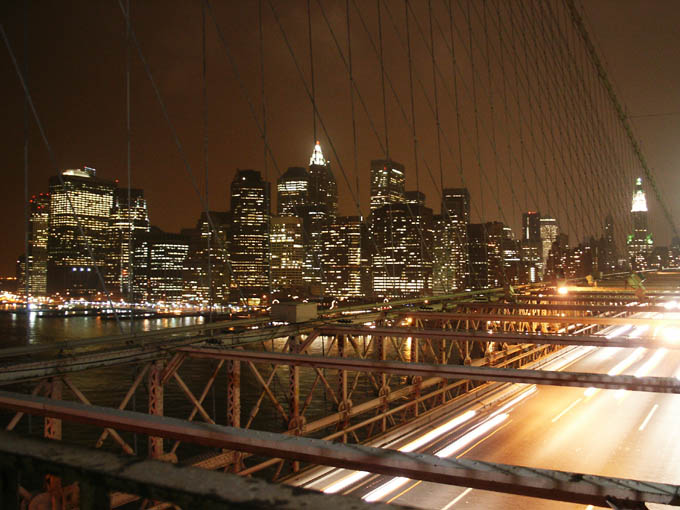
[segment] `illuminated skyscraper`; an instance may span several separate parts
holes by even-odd
[[[432,210],[423,206],[403,203],[385,205],[372,212],[373,240],[375,244],[372,266],[372,286],[375,297],[379,298],[386,297],[390,298],[422,295],[430,293],[432,288],[433,261],[432,254],[433,231],[434,227]]]
[[[289,167],[285,173],[279,179],[277,185],[277,210],[279,216],[289,216],[302,217],[302,211],[309,205],[309,194],[310,176],[306,169],[301,167]]]
[[[134,281],[131,275],[131,249],[135,236],[142,232],[148,232],[150,227],[146,200],[142,189],[134,189],[120,188],[115,190],[113,206],[111,213],[110,223],[107,276],[106,280],[110,290],[127,299],[130,284]],[[130,199],[128,204],[128,194]]]
[[[540,221],[541,217],[539,212],[531,211],[522,214],[522,240],[540,242],[541,238],[540,228],[541,224]]]
[[[543,273],[541,277],[545,274],[548,257],[552,244],[556,241],[559,234],[559,228],[556,219],[552,218],[542,217],[540,221],[541,254],[543,267]]]
[[[614,223],[613,217],[610,212],[605,218],[604,235],[600,244],[601,247],[598,260],[598,270],[605,274],[615,272],[618,266],[618,256],[615,238]]]
[[[29,294],[32,296],[44,296],[47,292],[47,249],[49,225],[49,217],[50,197],[48,193],[42,193],[35,195],[30,199],[30,211],[28,240]]]
[[[303,272],[304,252],[302,219],[292,216],[272,217],[270,231],[271,253],[271,267],[272,289],[273,294],[287,295],[292,293],[299,294],[303,286]]]
[[[323,237],[328,231],[337,214],[338,195],[337,184],[331,169],[330,162],[324,158],[319,142],[317,141],[310,159],[309,172],[309,198],[306,212],[307,216],[304,226],[308,239],[306,248],[304,278],[306,282],[320,291],[324,282],[323,267],[324,250]]]
[[[362,296],[362,268],[361,264],[362,248],[362,218],[358,216],[339,216],[332,223],[328,234],[325,239],[325,249],[324,264],[326,278],[325,295],[345,299],[358,298]]]
[[[439,222],[440,226],[438,237],[438,242],[435,246],[437,253],[437,270],[439,282],[435,284],[435,290],[439,293],[449,293],[455,290],[464,288],[469,277],[469,261],[467,227],[470,220],[470,196],[467,188],[448,188],[443,190],[441,213]]]
[[[397,162],[390,160],[372,160],[370,171],[370,210],[372,212],[385,205],[403,203],[405,200],[405,170],[403,165]]]
[[[504,223],[495,221],[481,224],[468,224],[468,235],[470,266],[470,278],[469,287],[474,288],[491,288],[503,286],[508,280],[505,274],[503,246],[507,235]],[[514,248],[507,253],[509,263],[514,256]]]
[[[643,270],[647,269],[648,263],[648,258],[653,249],[653,240],[651,235],[648,231],[647,213],[648,212],[645,193],[642,186],[642,179],[638,178],[636,182],[636,187],[633,195],[631,212],[633,228],[633,232],[627,239],[629,259],[631,266],[634,271]]]
[[[141,232],[135,237],[133,257],[135,267],[133,292],[136,302],[143,302],[175,304],[183,302],[184,278],[184,268],[189,249],[189,240],[186,236],[179,234],[166,233],[153,226],[149,232]]]
[[[228,242],[228,233],[231,223],[231,213],[220,211],[210,211],[210,218],[215,229],[211,230],[206,213],[202,212],[194,229],[182,229],[182,235],[186,236],[189,241],[189,250],[184,267],[184,301],[203,307],[226,305],[229,299]]]
[[[249,303],[257,305],[270,294],[270,256],[269,233],[270,209],[270,186],[268,182],[263,181],[259,171],[251,170],[238,170],[231,184],[231,202],[232,224],[230,235],[230,259],[233,272],[231,282],[231,300],[237,301],[244,297]]]
[[[65,170],[62,174],[63,185],[58,175],[50,178],[50,213],[49,217],[47,287],[48,293],[70,294],[72,296],[83,296],[92,295],[103,290],[97,276],[97,269],[105,276],[106,270],[107,251],[109,247],[109,227],[115,186],[113,182],[96,179],[94,168],[84,167],[84,169]]]

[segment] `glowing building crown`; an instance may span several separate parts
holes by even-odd
[[[316,145],[315,145],[313,153],[310,159],[310,165],[317,165],[322,166],[326,165],[326,161],[321,150],[320,143],[319,141],[316,141]]]
[[[638,178],[636,182],[636,189],[633,195],[632,206],[631,212],[648,212],[646,201],[645,191],[642,188],[642,179]]]

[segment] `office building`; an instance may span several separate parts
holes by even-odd
[[[437,251],[437,263],[438,281],[435,285],[435,292],[445,294],[466,287],[470,275],[467,225],[470,221],[470,196],[467,188],[447,188],[443,190],[441,212],[438,222],[439,226],[438,241],[435,247]]]
[[[403,203],[405,200],[405,170],[403,165],[397,162],[390,160],[372,160],[370,170],[370,207],[371,213],[380,208],[386,205]]]
[[[432,249],[434,226],[432,210],[424,206],[401,203],[384,205],[372,212],[372,239],[375,244],[372,260],[372,288],[375,298],[392,298],[423,295],[429,294],[432,289],[433,264]]]
[[[109,243],[106,279],[110,292],[125,299],[131,298],[130,287],[133,283],[131,252],[135,236],[150,229],[147,205],[142,189],[135,189],[119,188],[114,190],[114,198],[110,218]]]
[[[279,179],[277,183],[277,212],[279,216],[287,216],[302,217],[305,209],[309,204],[309,196],[310,176],[306,169],[301,167],[289,167],[286,171]]]
[[[184,266],[184,287],[183,291],[184,301],[205,309],[224,306],[229,302],[229,244],[228,233],[231,222],[231,216],[229,212],[217,211],[210,211],[210,222],[205,212],[201,214],[194,229],[183,229],[181,233],[189,240],[189,250]]]
[[[339,299],[356,299],[362,296],[362,233],[363,225],[362,218],[358,216],[337,216],[333,222],[325,239],[326,248],[324,261],[325,273],[325,295],[331,297]]]
[[[304,226],[307,236],[304,270],[303,277],[312,290],[313,294],[321,295],[323,291],[324,279],[324,270],[323,266],[324,252],[323,237],[328,234],[329,229],[337,214],[338,197],[337,184],[331,169],[330,162],[324,158],[319,142],[317,141],[310,159],[309,172],[309,197]]]
[[[300,295],[304,286],[303,275],[304,253],[303,227],[301,218],[290,216],[278,216],[271,219],[270,233],[271,253],[271,272],[272,294],[280,298],[286,298],[296,295]]]
[[[104,276],[106,272],[107,252],[109,248],[109,229],[115,183],[96,178],[95,168],[84,167],[84,169],[65,170],[61,175],[52,177],[49,182],[50,204],[47,251],[48,255],[47,274],[47,290],[49,294],[59,293],[63,296],[93,296],[103,291],[97,273]]]
[[[47,293],[47,250],[49,226],[50,194],[46,193],[41,193],[31,197],[29,204],[30,209],[28,239],[28,288],[30,296],[45,296]],[[25,292],[25,288],[22,284],[22,292]]]
[[[540,219],[541,217],[539,212],[534,211],[530,211],[522,214],[522,240],[532,241],[537,242],[541,242],[541,235],[540,231],[541,225]]]
[[[135,270],[133,275],[134,283],[132,289],[136,302],[147,302],[159,305],[175,305],[183,302],[185,260],[189,251],[189,239],[184,235],[164,232],[156,227],[152,227],[149,232],[141,232],[136,235],[134,241],[133,258]]]
[[[230,240],[229,253],[232,271],[231,286],[231,297],[232,301],[257,305],[267,301],[270,290],[270,258],[269,231],[270,209],[270,184],[263,180],[259,171],[251,170],[238,170],[231,184],[231,208],[232,222],[230,232]]]
[[[653,240],[652,236],[648,231],[648,225],[647,216],[648,212],[645,193],[643,189],[642,179],[638,178],[633,196],[631,212],[633,231],[628,237],[627,242],[628,248],[629,262],[633,271],[646,270],[648,266],[648,259],[653,250]]]

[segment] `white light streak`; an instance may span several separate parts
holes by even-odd
[[[457,452],[472,442],[485,434],[508,418],[509,414],[501,414],[478,426],[435,454],[437,456],[441,458],[446,458]],[[411,479],[403,477],[397,477],[378,487],[363,497],[362,499],[368,502],[374,502],[380,500],[398,489],[407,483]]]
[[[659,404],[655,404],[643,422],[640,426],[638,430],[643,431],[649,422],[659,406],[657,405]]]
[[[444,507],[440,510],[447,510],[450,508],[458,502],[463,498],[470,492],[472,491],[472,488],[468,488],[460,494],[454,499]]]
[[[473,441],[486,433],[507,419],[509,415],[505,413],[497,416],[477,427],[435,454],[437,456],[443,458],[448,457],[455,453]]]
[[[659,364],[662,359],[664,358],[668,351],[666,348],[659,348],[636,372],[634,377],[643,377]]]
[[[498,410],[491,414],[490,417],[493,417],[503,412],[512,407],[524,399],[536,392],[537,390],[536,386],[532,385],[530,389],[520,395],[504,405]]]
[[[579,398],[571,404],[551,420],[553,424],[554,423],[559,420],[562,416],[569,412],[572,409],[579,403],[581,402],[583,398],[581,398],[583,397]]]
[[[452,430],[463,423],[470,420],[476,415],[476,411],[470,410],[454,418],[430,431],[413,441],[399,448],[398,451],[407,452],[412,452]],[[331,494],[339,492],[351,485],[369,476],[369,472],[358,471],[352,473],[333,483],[322,490],[324,493]]]

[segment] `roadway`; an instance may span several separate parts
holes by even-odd
[[[560,387],[515,385],[519,392],[467,413],[462,410],[438,420],[429,427],[411,431],[384,441],[392,448],[526,466],[680,484],[680,446],[675,435],[680,407],[680,395]],[[526,510],[548,508],[585,510],[584,506],[396,478],[321,468],[315,476],[298,479],[296,483],[318,490],[356,495],[368,501],[385,501],[427,509],[501,508]],[[576,358],[555,361],[570,371],[635,375],[680,376],[680,352],[660,350],[576,347],[570,355]],[[640,335],[644,330],[609,327],[608,334]]]

